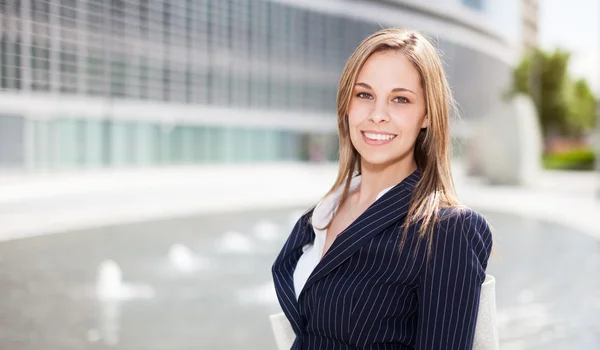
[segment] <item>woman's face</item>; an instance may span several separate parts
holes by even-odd
[[[384,166],[398,162],[404,159],[413,159],[414,147],[420,129],[427,126],[425,100],[419,74],[412,64],[404,54],[392,51],[382,51],[371,55],[364,64],[358,75],[351,99],[348,112],[350,136],[352,143],[361,156],[363,164],[380,165]]]

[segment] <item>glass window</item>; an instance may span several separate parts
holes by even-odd
[[[168,135],[169,127],[165,125],[161,124],[155,124],[152,128],[153,139],[155,145],[154,150],[157,164],[169,164],[169,144]]]
[[[264,108],[268,106],[269,100],[269,85],[266,77],[259,72],[253,72],[250,78],[251,82],[250,97],[250,105],[257,108]]]
[[[326,48],[324,34],[325,30],[324,25],[325,23],[324,16],[316,12],[309,12],[306,20],[307,22],[307,60],[310,68],[317,73],[321,70]]]
[[[87,4],[87,24],[89,33],[95,33],[102,36],[104,25],[103,26],[104,19],[104,7],[103,0],[90,0],[86,2]]]
[[[229,85],[229,77],[228,70],[224,68],[219,68],[215,67],[211,70],[210,83],[210,102],[214,104],[221,105],[227,104]]]
[[[481,11],[484,9],[484,0],[462,0],[462,3],[466,6],[476,10]]]
[[[139,0],[139,31],[141,38],[147,39],[149,36],[149,32],[148,34],[149,28],[149,0]]]
[[[77,4],[76,0],[60,0],[60,8],[59,12],[60,18],[60,25],[63,27],[74,28],[76,25],[77,12],[76,5]]]
[[[337,132],[326,134],[327,142],[326,148],[327,152],[327,160],[330,161],[334,162],[339,161],[339,140]]]
[[[57,140],[58,144],[57,153],[57,165],[61,168],[72,168],[76,167],[80,158],[78,152],[81,148],[78,143],[77,126],[77,122],[71,119],[59,119],[57,122]]]
[[[124,124],[125,144],[125,148],[124,152],[125,156],[125,161],[127,166],[136,165],[138,156],[137,151],[138,133],[137,123],[128,121],[123,123]]]
[[[270,99],[269,104],[270,108],[277,109],[283,109],[287,107],[287,97],[286,86],[280,79],[276,79],[273,75],[270,83]]]
[[[192,142],[191,148],[192,162],[197,164],[205,162],[204,152],[205,148],[204,143],[205,142],[204,137],[204,130],[203,126],[192,126]]]
[[[210,131],[210,127],[206,126],[199,126],[196,130],[196,149],[197,159],[202,163],[207,163],[211,161],[210,146],[210,137],[209,135]]]
[[[31,53],[30,51],[31,56],[32,90],[37,91],[48,91],[50,88],[50,57],[49,42],[47,39],[43,39],[39,37],[34,37],[32,40]]]
[[[238,107],[248,107],[250,104],[249,97],[250,93],[248,85],[249,83],[249,78],[242,72],[232,72],[231,78],[232,80],[230,85],[231,85],[232,92],[230,101],[230,105]]]
[[[82,128],[84,148],[84,163],[89,167],[98,167],[102,166],[103,160],[103,152],[104,148],[102,134],[102,122],[98,120],[90,120],[84,120]]]
[[[90,56],[88,56],[86,60],[87,80],[87,85],[88,93],[92,95],[104,95],[105,91],[104,62],[104,58],[101,52],[90,49]]]
[[[160,141],[157,137],[155,124],[145,123],[135,123],[136,132],[135,152],[136,164],[141,165],[159,165],[159,143]]]
[[[21,134],[23,138],[22,141],[25,164],[34,169],[51,169],[54,165],[54,155],[55,147],[53,131],[54,120],[50,119],[42,119],[40,120],[28,118],[23,118],[23,125],[25,133]],[[3,147],[12,155],[16,154],[13,141],[9,136],[8,143],[4,143],[10,147]],[[6,135],[2,135],[2,116],[0,116],[0,143]],[[2,145],[0,145],[0,167],[2,162]],[[12,130],[5,130],[10,133]]]
[[[27,152],[26,158],[30,167],[36,169],[44,169],[47,165],[47,156],[45,152],[48,148],[46,136],[46,121],[31,119],[25,120],[25,125],[29,132],[26,137],[26,141],[31,145],[31,149]]]
[[[124,0],[110,0],[110,17],[111,31],[112,35],[116,35],[119,39],[125,35],[125,7]]]
[[[227,163],[234,163],[236,159],[235,144],[235,132],[233,128],[229,127],[223,127],[222,134],[221,143],[221,147],[223,151],[223,155],[222,162]]]
[[[61,92],[65,92],[72,93],[77,92],[77,60],[76,49],[77,49],[75,45],[64,41],[61,45],[61,50],[59,58],[60,76],[60,88]]]
[[[131,143],[132,145],[131,134],[129,128],[126,122],[118,121],[110,122],[110,130],[109,128],[110,138],[109,146],[110,152],[110,166],[126,166],[131,164],[132,155],[131,154]]]
[[[112,159],[113,157],[112,149],[113,131],[112,129],[113,121],[104,119],[100,123],[101,127],[101,131],[102,157],[102,162],[104,166],[109,167],[113,165]]]
[[[246,65],[249,58],[250,45],[249,41],[250,37],[251,23],[250,13],[251,1],[243,0],[233,0],[230,7],[231,10],[229,15],[231,30],[230,28],[232,58],[236,61],[236,65]]]
[[[171,82],[171,72],[170,65],[168,61],[165,61],[164,64],[162,71],[162,90],[163,88],[162,99],[164,101],[168,101],[170,100],[170,96],[171,90],[170,92]]]
[[[223,128],[219,126],[211,126],[207,127],[207,131],[205,135],[207,136],[207,147],[209,159],[210,163],[222,163],[225,157],[223,144],[224,138]]]
[[[110,72],[110,90],[111,96],[120,97],[124,97],[125,95],[126,68],[125,55],[121,53],[114,53],[111,55]]]
[[[163,100],[164,93],[163,88],[163,83],[164,75],[163,68],[161,60],[160,60],[155,57],[149,56],[148,59],[148,74],[149,78],[148,85],[148,93],[149,99],[154,100]]]
[[[21,42],[18,38],[14,41],[9,39],[3,35],[0,44],[0,64],[1,68],[0,79],[0,87],[7,89],[21,89]]]
[[[195,127],[190,125],[183,125],[182,128],[182,136],[181,134],[182,139],[181,143],[182,143],[181,161],[186,164],[190,164],[194,162],[194,140],[195,134],[194,136]]]
[[[169,133],[170,147],[170,163],[175,164],[181,164],[183,161],[183,146],[184,148],[183,139],[183,126],[174,126]]]
[[[251,148],[250,144],[251,140],[251,133],[249,129],[244,127],[236,129],[236,148],[235,150],[238,157],[239,162],[246,163],[252,160]]]
[[[31,11],[31,16],[32,20],[43,22],[47,23],[49,19],[50,3],[49,1],[33,0],[35,1],[31,1],[30,7]]]
[[[308,161],[310,158],[310,135],[307,133],[300,133],[298,136],[296,154],[297,160],[304,161]]]

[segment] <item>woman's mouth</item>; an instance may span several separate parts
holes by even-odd
[[[369,131],[361,131],[361,134],[365,143],[366,143],[370,145],[381,145],[386,144],[392,141],[397,135],[395,134],[377,132]]]

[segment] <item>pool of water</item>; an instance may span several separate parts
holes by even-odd
[[[297,207],[287,209],[206,216],[199,216],[65,233],[0,243],[0,281],[4,294],[0,301],[0,348],[16,350],[35,349],[261,349],[275,349],[267,317],[279,309],[271,281],[270,267],[296,219],[302,214]],[[600,244],[590,237],[562,226],[510,215],[484,213],[495,229],[495,252],[488,270],[497,280],[498,323],[502,349],[600,349]],[[124,286],[116,293],[106,293],[112,289],[120,273]],[[99,282],[99,273],[106,273],[104,282]]]

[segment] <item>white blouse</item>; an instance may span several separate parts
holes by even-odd
[[[321,259],[325,244],[327,230],[320,230],[315,227],[324,227],[330,222],[338,208],[343,190],[343,185],[319,202],[313,211],[312,218],[313,227],[315,234],[314,242],[308,244],[303,247],[303,253],[299,259],[293,274],[296,298],[298,299],[299,295],[311,274]],[[357,190],[361,182],[361,175],[352,178],[349,191],[352,193]],[[378,199],[396,185],[381,190],[376,199]]]

